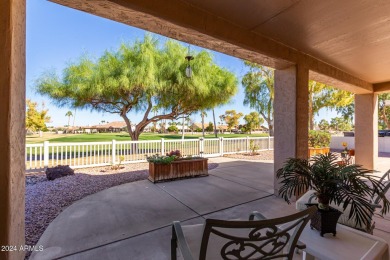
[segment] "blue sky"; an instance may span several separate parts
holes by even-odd
[[[36,93],[33,88],[35,80],[45,71],[53,70],[59,73],[71,62],[84,54],[94,57],[98,57],[107,49],[116,49],[121,43],[144,38],[145,31],[140,29],[88,14],[43,0],[28,0],[27,5],[27,72],[26,79],[27,97],[39,103],[44,102],[48,110],[53,122],[47,125],[61,126],[66,125],[68,120],[65,114],[70,108],[59,108],[52,104],[49,99]],[[123,120],[118,116],[105,113],[99,113],[86,110],[76,110],[75,125],[94,125],[103,120],[111,122]],[[236,58],[212,51],[214,59],[217,64],[228,69],[236,74],[240,81],[246,70],[241,60]],[[234,109],[246,114],[253,110],[243,104],[244,95],[242,86],[240,84],[239,91],[230,104],[216,109],[216,119],[228,109]],[[322,111],[317,119],[335,117],[335,112]],[[130,114],[130,119],[136,122],[141,118],[140,114]],[[191,119],[200,122],[200,115],[192,115]],[[207,122],[212,120],[212,113],[208,112]]]

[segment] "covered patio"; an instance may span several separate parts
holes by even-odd
[[[378,93],[390,91],[390,25],[388,21],[390,3],[384,2],[373,3],[361,0],[331,1],[250,1],[243,3],[234,0],[222,1],[169,0],[165,1],[111,0],[96,1],[52,0],[56,3],[147,30],[274,68],[275,76],[274,126],[275,130],[275,162],[268,181],[274,182],[273,187],[275,195],[279,185],[274,176],[275,172],[288,157],[305,158],[308,152],[308,79],[316,80],[355,93],[355,137],[356,163],[371,169],[377,169]],[[25,0],[6,0],[0,2],[0,72],[1,99],[0,107],[0,180],[0,245],[24,245],[24,204],[25,96],[25,63],[26,25]],[[23,259],[24,251],[12,252],[1,252],[1,259]],[[183,219],[195,219],[204,214],[210,214],[214,211],[205,210]],[[259,199],[271,199],[269,189],[259,192]]]
[[[44,251],[33,253],[31,259],[35,260],[58,259],[159,259],[170,259],[170,249],[171,227],[172,221],[178,220],[185,224],[196,224],[203,223],[206,218],[227,219],[247,219],[251,211],[259,211],[268,218],[274,218],[296,213],[295,203],[289,205],[283,200],[273,195],[273,161],[249,161],[226,158],[215,158],[211,161],[218,163],[218,167],[210,171],[210,176],[153,184],[147,180],[117,186],[89,196],[77,202],[69,207],[56,218],[49,226],[38,243],[44,247]],[[375,218],[377,228],[374,234],[390,242],[390,219],[387,215],[385,219]],[[296,258],[301,259],[302,255],[297,253]],[[383,158],[385,162],[390,158]]]

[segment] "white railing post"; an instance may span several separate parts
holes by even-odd
[[[268,139],[268,150],[271,150],[271,138],[269,134]]]
[[[222,150],[224,150],[223,141],[224,140],[223,137],[220,137],[219,144],[219,152],[222,157],[224,155],[224,151]]]
[[[115,164],[116,162],[116,140],[113,139],[112,142],[112,164]]]
[[[165,143],[164,138],[161,138],[161,154],[162,156],[165,155]]]
[[[204,151],[204,139],[205,138],[201,137],[199,139],[199,153],[201,157],[203,157]]]
[[[249,152],[250,144],[249,136],[247,136],[246,139],[246,152]]]
[[[44,165],[45,168],[49,166],[49,141],[44,141],[44,147],[43,151]],[[37,156],[36,154],[35,156]],[[41,154],[40,156],[42,156]]]

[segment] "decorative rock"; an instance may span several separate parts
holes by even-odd
[[[47,168],[46,171],[46,176],[48,180],[52,180],[70,175],[74,175],[74,170],[69,167],[69,165],[61,165],[51,168]]]
[[[76,174],[65,178],[61,178],[55,182],[47,181],[44,176],[44,172],[37,174],[42,178],[37,179],[31,175],[26,175],[26,179],[34,178],[38,181],[26,181],[26,195],[25,218],[26,245],[36,245],[40,237],[48,226],[63,210],[74,202],[92,194],[108,188],[126,183],[147,179],[148,175],[148,163],[140,163],[136,164],[132,164],[122,165],[126,168],[115,171],[111,170],[111,166],[77,169]],[[217,167],[218,163],[209,163],[209,170]],[[26,251],[26,258],[27,260],[32,251]]]

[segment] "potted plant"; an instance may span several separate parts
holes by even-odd
[[[331,208],[328,204],[332,203],[338,206],[342,205],[344,212],[348,206],[350,212],[349,219],[354,218],[357,226],[364,226],[369,224],[375,209],[371,203],[371,198],[375,196],[379,196],[379,203],[382,203],[380,214],[384,214],[389,211],[390,203],[384,195],[384,185],[380,182],[378,177],[372,175],[373,170],[367,170],[356,164],[346,165],[339,165],[337,155],[333,153],[315,156],[308,160],[304,159],[291,158],[287,160],[283,167],[277,171],[277,178],[280,180],[281,186],[278,193],[289,203],[291,197],[298,194],[302,194],[308,190],[314,190],[318,201],[318,213],[312,218],[311,226],[320,231],[322,236],[325,233],[331,233],[335,234],[336,230],[337,218],[327,216],[327,213],[341,215]],[[320,227],[324,222],[326,226]],[[329,224],[327,220],[334,222]]]
[[[308,156],[310,157],[314,156],[318,154],[326,154],[330,152],[330,141],[331,137],[329,133],[325,131],[321,131],[311,130],[309,132],[308,144],[309,142],[309,152]]]
[[[175,150],[177,151],[172,151],[163,156],[157,154],[146,158],[149,163],[149,175],[148,179],[154,183],[154,182],[170,180],[187,177],[206,176],[208,175],[208,159],[206,158],[189,156],[185,157],[182,156],[180,150]]]

